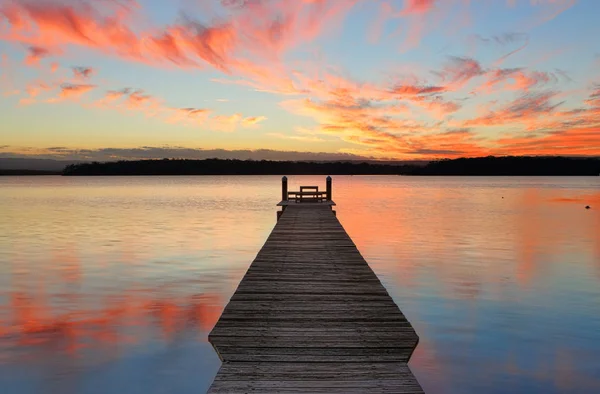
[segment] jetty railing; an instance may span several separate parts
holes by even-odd
[[[318,203],[332,201],[332,180],[329,175],[326,179],[326,191],[319,191],[319,186],[300,186],[300,191],[288,191],[288,180],[285,175],[282,179],[282,202],[307,203],[313,202]]]

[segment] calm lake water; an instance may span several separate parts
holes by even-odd
[[[243,177],[4,177],[0,178],[0,390],[1,394],[202,393],[208,388],[221,363],[207,340],[207,335],[275,223],[281,185],[279,176],[247,176]],[[570,178],[334,176],[334,196],[339,219],[422,339],[409,365],[427,393],[600,393],[600,177]],[[302,184],[324,184],[324,177],[290,177],[290,190]]]

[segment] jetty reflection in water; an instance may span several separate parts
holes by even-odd
[[[204,392],[219,368],[219,359],[205,338],[276,221],[274,202],[280,199],[280,177],[252,177],[26,178],[0,178],[0,392],[5,393],[126,393]],[[427,393],[600,392],[600,285],[600,195],[595,178],[452,178],[368,177],[334,177],[334,196],[340,221],[417,331],[421,339],[409,365]],[[322,184],[323,177],[290,177],[290,189],[302,184]]]

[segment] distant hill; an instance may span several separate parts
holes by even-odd
[[[382,164],[378,162],[314,162],[231,160],[212,159],[202,160],[183,160],[173,159],[83,163],[70,165],[65,168],[63,175],[304,175],[456,175],[485,175],[489,176],[504,175],[534,175],[555,176],[572,175],[597,176],[600,172],[600,159],[594,158],[544,157],[490,157],[433,161],[426,164]]]

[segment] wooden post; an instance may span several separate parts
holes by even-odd
[[[288,199],[288,180],[286,176],[283,176],[282,179],[282,201],[287,201]]]
[[[331,176],[327,176],[326,181],[326,199],[327,201],[331,201],[332,199],[332,180]]]

